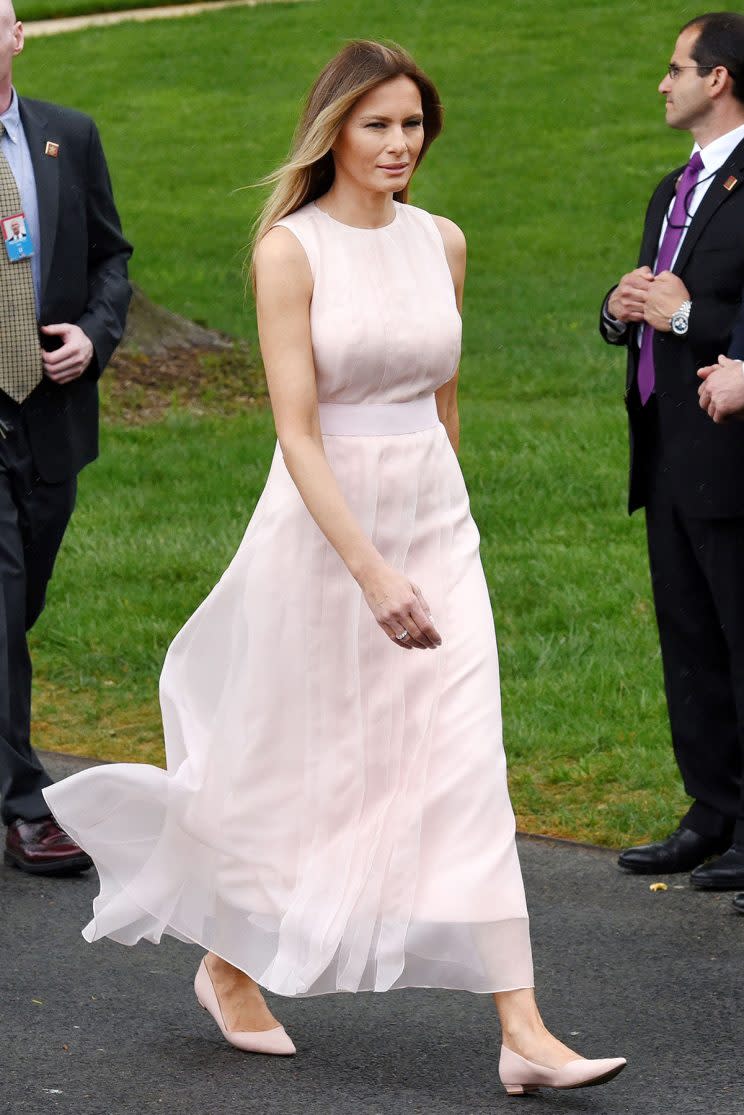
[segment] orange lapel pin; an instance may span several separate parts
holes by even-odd
[[[45,147],[45,155],[55,158],[59,157],[58,156],[59,150],[59,144],[55,142],[47,141]]]
[[[724,189],[730,192],[735,188],[738,183],[738,179],[732,175],[724,182]]]

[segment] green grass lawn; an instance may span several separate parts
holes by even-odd
[[[313,4],[237,10],[180,21],[91,31],[57,40],[33,40],[16,66],[20,91],[93,112],[101,127],[126,229],[137,246],[132,275],[156,300],[209,325],[255,341],[254,311],[243,300],[240,267],[259,193],[239,188],[256,180],[284,156],[303,94],[319,66],[348,36],[393,37],[408,46],[439,83],[447,113],[447,126],[416,180],[413,202],[453,217],[467,231],[470,247],[462,381],[463,465],[481,533],[502,658],[506,739],[515,804],[523,827],[615,844],[666,831],[683,806],[670,753],[640,520],[625,516],[626,443],[620,355],[603,347],[596,331],[599,300],[614,278],[634,264],[645,202],[658,176],[688,155],[688,137],[666,131],[657,87],[680,23],[698,11],[687,3],[671,12],[617,0],[580,4],[465,0],[320,0]],[[102,459],[83,476],[79,508],[65,543],[47,610],[34,636],[39,744],[108,757],[161,759],[156,678],[168,641],[229,562],[261,487],[273,445],[270,415],[253,412],[219,420],[176,413],[155,427],[104,429]]]

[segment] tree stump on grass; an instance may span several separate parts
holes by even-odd
[[[159,420],[170,410],[181,410],[196,416],[233,414],[266,402],[267,392],[262,367],[250,343],[204,327],[150,300],[139,287],[134,286],[125,336],[100,384],[104,419],[109,422],[136,425]]]
[[[208,329],[150,300],[139,287],[133,284],[133,294],[125,333],[119,352],[124,353],[136,353],[154,357],[163,355],[174,349],[220,350],[231,347],[232,340],[223,334]]]

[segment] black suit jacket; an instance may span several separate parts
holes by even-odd
[[[111,183],[97,128],[90,118],[74,110],[31,99],[19,98],[19,109],[30,152],[37,189],[40,222],[41,286],[40,325],[67,322],[79,325],[93,342],[94,358],[82,377],[61,386],[45,377],[22,405],[37,472],[48,482],[58,482],[70,477],[98,455],[98,402],[97,381],[122,336],[131,292],[127,277],[127,262],[133,250],[123,235],[113,198]],[[45,153],[47,142],[58,144],[57,156]],[[3,408],[6,413],[17,405],[3,395]],[[41,337],[43,347],[52,347],[54,340]]]
[[[716,174],[689,226],[673,269],[689,289],[692,307],[688,333],[682,339],[671,333],[654,333],[654,360],[658,409],[658,436],[662,462],[678,505],[688,515],[705,518],[744,516],[744,423],[715,424],[699,405],[697,368],[716,362],[719,353],[728,353],[735,333],[744,334],[744,142],[740,144]],[[618,340],[600,316],[600,332],[608,343],[628,345],[626,395],[630,432],[630,463],[629,512],[645,504],[647,499],[651,448],[648,427],[637,388],[638,349],[638,326],[630,326]],[[654,266],[664,214],[670,204],[682,167],[667,175],[655,190],[647,210],[638,266]]]

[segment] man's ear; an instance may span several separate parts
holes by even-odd
[[[712,80],[710,87],[709,86],[711,95],[716,97],[721,95],[725,91],[729,84],[733,85],[733,79],[725,66],[715,66],[711,72],[710,76]]]
[[[14,36],[14,44],[13,55],[14,57],[18,55],[24,50],[25,38],[23,25],[21,21],[18,21],[15,25],[13,30]]]

